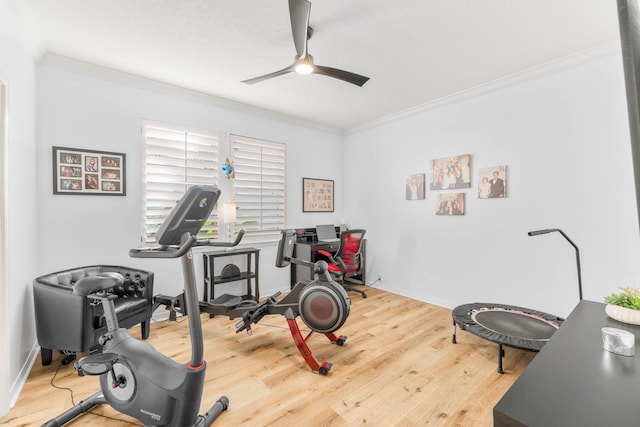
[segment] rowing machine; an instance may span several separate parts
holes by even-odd
[[[248,335],[252,334],[251,324],[257,323],[266,315],[278,314],[285,317],[297,349],[313,372],[322,375],[327,375],[332,366],[329,362],[319,362],[314,356],[307,344],[308,339],[316,332],[324,334],[332,344],[342,345],[346,342],[347,336],[337,336],[333,333],[342,326],[348,317],[350,309],[350,299],[345,290],[336,282],[332,280],[327,270],[327,263],[323,261],[312,263],[292,258],[296,238],[294,230],[283,230],[276,257],[276,266],[280,268],[288,267],[291,263],[307,265],[314,269],[314,280],[298,282],[286,296],[278,300],[279,292],[261,301],[226,294],[208,302],[200,302],[201,311],[214,315],[226,315],[232,320],[238,318],[242,319],[236,324],[236,333],[246,331]],[[305,338],[301,333],[296,320],[298,316],[302,318],[303,322],[312,330]]]

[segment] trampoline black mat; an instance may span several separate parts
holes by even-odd
[[[473,303],[455,307],[452,313],[454,322],[463,330],[498,344],[503,344],[515,348],[531,351],[539,351],[546,343],[560,326],[564,319],[544,312],[516,306],[491,303]]]

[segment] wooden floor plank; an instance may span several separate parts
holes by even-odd
[[[235,322],[225,317],[202,315],[207,374],[201,408],[205,411],[223,394],[229,397],[230,406],[213,425],[218,426],[407,426],[491,426],[493,407],[534,357],[535,353],[506,348],[503,376],[497,373],[497,345],[458,330],[458,344],[451,344],[451,310],[435,306],[369,287],[367,300],[352,293],[351,315],[338,333],[349,336],[343,347],[332,344],[321,334],[316,334],[307,341],[318,361],[332,361],[333,368],[327,377],[311,373],[294,344],[283,316],[267,316],[254,328],[251,336],[235,333]],[[50,382],[59,366],[54,384],[58,387],[71,389],[76,403],[92,394],[99,388],[97,378],[77,376],[71,365],[60,366],[63,355],[54,354],[52,365],[43,368],[37,359],[16,406],[0,421],[0,425],[21,426],[39,425],[72,406],[70,390],[53,388]],[[180,363],[186,363],[190,358],[188,321],[183,316],[176,321],[153,323],[148,343]],[[88,413],[74,421],[68,426],[129,426],[137,421],[105,406],[93,411],[116,419],[109,419]],[[139,338],[139,328],[132,328],[131,334]],[[307,328],[299,318],[300,329]]]

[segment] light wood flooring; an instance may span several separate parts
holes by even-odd
[[[266,316],[254,329],[253,335],[235,334],[234,322],[224,317],[209,318],[205,313],[201,316],[205,341],[205,356],[208,363],[207,376],[201,408],[204,412],[223,394],[229,397],[230,406],[212,426],[421,426],[493,426],[492,409],[537,353],[506,348],[503,376],[497,373],[497,346],[458,329],[458,344],[451,344],[452,320],[449,310],[368,287],[368,299],[363,299],[353,292],[350,317],[337,333],[349,336],[343,348],[332,344],[320,333],[311,337],[308,343],[318,360],[334,362],[329,376],[313,375],[296,349],[284,318],[276,315]],[[99,389],[97,377],[78,377],[71,365],[61,366],[62,355],[55,352],[52,365],[43,368],[38,357],[16,406],[0,421],[0,425],[21,426],[38,426],[73,405],[71,395],[76,403]],[[177,320],[153,323],[149,343],[181,364],[189,360],[188,324],[183,316]],[[103,405],[92,412],[116,418],[109,419],[93,414],[86,414],[66,425],[73,426],[128,426],[138,422]],[[139,337],[139,327],[130,330],[134,336]],[[307,328],[299,318],[300,329]]]

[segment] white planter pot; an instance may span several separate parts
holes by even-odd
[[[640,310],[637,310],[610,304],[606,304],[605,311],[608,316],[614,319],[624,323],[636,325],[640,325]]]

